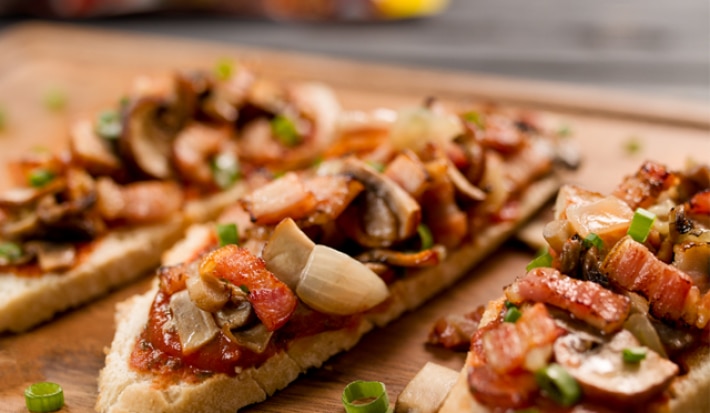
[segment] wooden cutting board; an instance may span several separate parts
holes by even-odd
[[[590,89],[456,72],[417,70],[215,44],[42,24],[21,25],[0,35],[0,105],[5,115],[5,128],[0,133],[0,161],[11,159],[37,146],[53,148],[64,146],[70,121],[79,114],[113,106],[136,76],[184,69],[209,68],[222,57],[246,62],[265,76],[283,80],[302,79],[325,81],[335,89],[344,107],[366,109],[414,105],[433,95],[453,104],[495,101],[502,105],[547,111],[553,125],[568,126],[583,149],[584,165],[567,179],[598,191],[609,192],[622,176],[634,172],[644,159],[655,159],[679,168],[690,158],[710,163],[710,107],[701,104],[652,99]],[[251,412],[342,412],[340,397],[345,384],[357,379],[384,381],[392,401],[427,360],[459,370],[465,356],[425,345],[426,335],[436,319],[447,314],[467,312],[501,294],[501,287],[518,275],[532,256],[532,252],[510,242],[457,284],[418,310],[384,328],[371,332],[351,351],[332,358],[322,368],[310,371],[266,402],[247,408]],[[22,335],[0,335],[0,412],[24,412],[23,389],[32,382],[47,380],[59,383],[65,388],[66,412],[93,412],[98,371],[103,365],[103,350],[112,342],[114,304],[148,288],[150,279],[148,275],[137,282]],[[55,90],[66,98],[61,110],[51,110],[43,102]],[[631,154],[624,148],[630,141],[638,144],[639,150]],[[8,183],[6,177],[0,174],[0,188]]]

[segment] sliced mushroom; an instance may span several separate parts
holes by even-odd
[[[0,208],[6,208],[10,210],[14,210],[24,208],[31,208],[41,198],[46,195],[53,194],[63,191],[66,187],[66,181],[63,179],[54,179],[48,184],[38,188],[30,187],[20,187],[7,190],[0,193]]]
[[[218,311],[214,315],[217,323],[223,330],[232,330],[241,328],[257,317],[254,314],[251,304],[245,299],[240,301],[236,304],[226,306]]]
[[[638,347],[639,343],[630,332],[623,330],[616,334],[607,342],[595,347],[588,341],[575,334],[569,334],[558,339],[554,345],[554,354],[557,362],[564,366],[567,370],[579,383],[587,399],[600,401],[621,408],[644,403],[665,389],[678,373],[678,367],[673,363],[663,358],[650,349],[646,349],[646,357],[638,363],[631,364],[623,361],[622,353],[625,348]]]
[[[701,295],[710,289],[710,242],[685,242],[680,244],[676,244],[673,249],[674,255],[673,265],[690,276],[694,283],[700,289]]]
[[[65,243],[56,243],[37,241],[31,241],[24,244],[25,250],[29,253],[37,256],[39,265],[43,272],[49,273],[67,270],[75,265],[77,258],[77,251],[73,244]]]
[[[417,227],[421,220],[421,210],[419,204],[402,188],[389,178],[384,175],[379,173],[364,162],[353,158],[348,158],[342,164],[342,168],[341,173],[352,176],[363,184],[368,192],[372,193],[375,197],[384,201],[396,220],[396,241],[403,240],[411,236],[416,233]],[[391,245],[386,243],[384,246]]]
[[[160,121],[159,114],[163,111],[167,110],[164,102],[156,99],[143,98],[135,101],[128,109],[124,121],[123,133],[119,141],[119,148],[126,160],[141,174],[152,178],[165,179],[171,178],[174,174],[171,163],[172,143],[177,130],[167,126]]]
[[[117,171],[121,167],[119,158],[115,156],[109,148],[105,140],[98,136],[94,128],[93,122],[89,119],[81,119],[72,126],[69,143],[72,156],[72,160],[94,175],[108,174],[112,174]]]

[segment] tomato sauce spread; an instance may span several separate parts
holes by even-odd
[[[171,320],[170,304],[170,295],[159,290],[151,307],[147,326],[137,339],[129,361],[131,368],[143,372],[150,372],[160,377],[159,382],[169,383],[179,381],[197,382],[202,379],[218,373],[234,376],[243,368],[257,367],[276,353],[287,348],[290,342],[296,339],[331,330],[354,328],[358,325],[361,316],[333,316],[314,311],[300,303],[288,322],[274,334],[263,353],[257,353],[232,341],[225,334],[220,333],[212,340],[191,354],[183,355],[178,333],[164,326]]]

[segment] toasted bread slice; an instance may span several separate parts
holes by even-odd
[[[529,186],[521,198],[521,211],[519,220],[500,223],[490,226],[472,241],[451,252],[444,262],[401,279],[390,285],[390,298],[382,304],[367,312],[357,325],[349,328],[321,333],[295,340],[259,367],[244,369],[233,377],[222,374],[216,374],[196,384],[180,382],[158,387],[154,385],[155,375],[137,372],[129,368],[129,358],[139,335],[146,324],[150,305],[156,293],[156,288],[142,296],[128,300],[119,306],[116,319],[117,332],[106,358],[106,364],[99,377],[99,395],[95,410],[105,412],[232,412],[244,406],[264,400],[296,379],[299,374],[311,368],[319,366],[335,354],[353,347],[363,335],[375,326],[384,326],[404,313],[417,307],[461,278],[477,263],[486,257],[514,232],[516,227],[538,210],[558,188],[559,182],[555,176],[551,176]]]

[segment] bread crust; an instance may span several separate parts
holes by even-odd
[[[155,289],[142,296],[131,299],[119,305],[117,313],[117,332],[106,358],[106,365],[99,375],[99,396],[96,406],[96,411],[110,413],[149,412],[233,412],[244,406],[264,400],[276,391],[285,387],[307,369],[321,366],[329,357],[353,347],[363,335],[375,326],[384,326],[404,313],[417,307],[461,278],[470,268],[488,255],[513,233],[517,226],[539,209],[559,187],[558,177],[551,176],[530,186],[521,199],[521,218],[515,222],[504,222],[488,228],[477,236],[475,240],[452,252],[441,264],[418,272],[397,281],[390,286],[390,298],[367,313],[356,327],[343,330],[329,331],[298,339],[291,343],[285,351],[279,353],[257,368],[244,369],[235,377],[218,374],[196,385],[181,383],[162,389],[152,386],[152,375],[138,373],[129,369],[128,361],[136,339],[148,319],[148,309],[156,293]]]
[[[78,306],[98,297],[145,274],[159,265],[161,255],[183,236],[185,230],[190,223],[211,219],[228,205],[236,201],[244,191],[244,185],[236,185],[228,190],[205,199],[188,202],[184,213],[164,222],[136,227],[117,229],[94,241],[93,249],[79,265],[67,272],[28,277],[10,273],[0,274],[0,294],[4,298],[0,304],[0,331],[22,332],[50,319],[57,313]]]
[[[653,405],[648,407],[647,413],[705,413],[710,411],[710,354],[710,347],[702,346],[689,351],[685,356],[688,369],[688,373],[675,378],[671,384],[669,390],[670,397],[666,403]],[[477,402],[470,392],[468,384],[468,370],[471,360],[471,353],[469,353],[457,380],[449,392],[438,413],[491,413],[491,410]],[[505,298],[500,298],[489,303],[484,313],[480,326],[484,326],[492,322],[501,311],[504,304]]]

